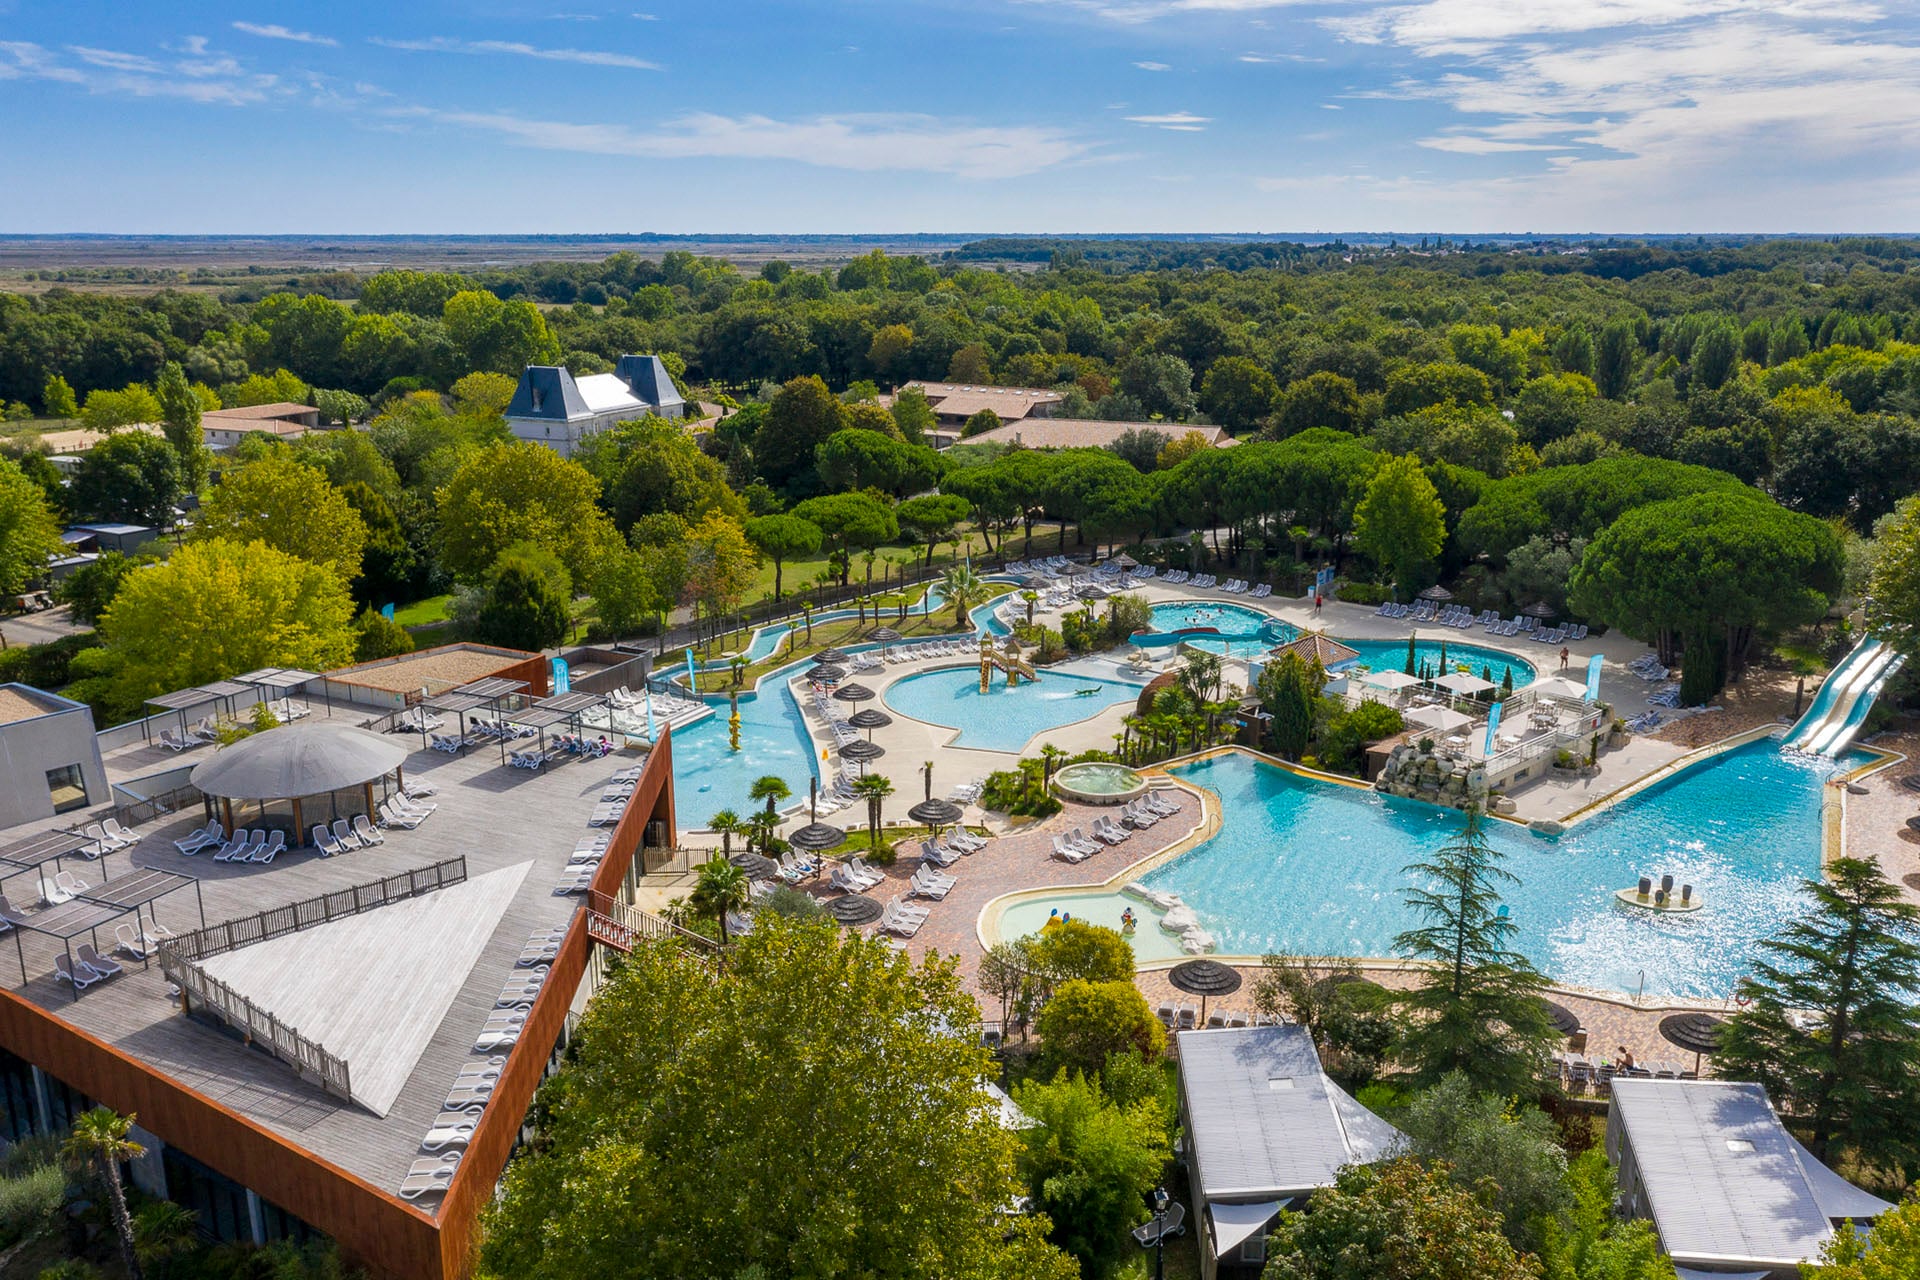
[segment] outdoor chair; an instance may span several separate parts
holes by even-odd
[[[125,828],[113,817],[109,817],[104,820],[103,826],[106,834],[119,842],[120,847],[130,847],[138,843],[141,837]]]
[[[216,820],[182,838],[174,840],[175,847],[184,855],[193,855],[210,846],[224,842],[224,833],[218,821]]]
[[[425,820],[424,816],[411,816],[396,810],[390,801],[380,805],[379,815],[384,826],[410,830],[415,829]]]
[[[82,965],[76,966],[70,963],[67,956],[63,953],[54,956],[54,964],[57,978],[69,982],[78,992],[102,980],[101,976]]]
[[[1182,1004],[1177,1007],[1175,1030],[1180,1031],[1189,1031],[1196,1028],[1197,1012],[1192,1005]]]
[[[247,861],[251,863],[270,864],[278,854],[287,848],[287,838],[284,830],[274,829],[264,844],[257,848],[250,848]]]
[[[365,842],[355,834],[347,819],[335,819],[330,828],[333,837],[343,849],[356,850],[364,847]]]
[[[91,944],[82,942],[76,949],[76,958],[89,969],[104,977],[120,976],[125,970],[116,962],[100,955]]]
[[[348,852],[332,835],[324,824],[316,824],[311,831],[311,842],[323,857],[331,857]]]
[[[384,837],[369,820],[366,814],[356,814],[352,820],[352,829],[363,846],[378,845],[384,843]]]

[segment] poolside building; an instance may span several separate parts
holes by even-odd
[[[1167,436],[1170,442],[1191,434],[1199,434],[1210,448],[1224,448],[1238,443],[1224,429],[1216,425],[1056,418],[1029,418],[1005,423],[997,428],[966,437],[963,443],[1015,445],[1036,449],[1090,448],[1111,449],[1122,436],[1135,431],[1153,431]]]
[[[104,803],[109,792],[96,739],[91,709],[85,704],[22,684],[0,684],[0,829]]]
[[[1606,1138],[1607,1153],[1616,1164],[1624,1213],[1651,1221],[1681,1280],[1798,1280],[1800,1263],[1814,1260],[1843,1221],[1865,1224],[1893,1206],[1856,1188],[1820,1162],[1783,1127],[1762,1086],[1752,1083],[1614,1078]]]
[[[1297,1025],[1189,1031],[1179,1036],[1181,1114],[1186,1135],[1203,1280],[1256,1278],[1264,1266],[1266,1238],[1282,1208],[1299,1208],[1313,1191],[1333,1184],[1341,1167],[1384,1159],[1402,1135],[1347,1094],[1324,1073],[1309,1031]]]
[[[912,380],[901,387],[916,389],[926,396],[936,417],[934,439],[929,442],[941,447],[953,443],[969,418],[984,409],[992,410],[1003,424],[1050,417],[1064,400],[1064,393],[1040,388],[993,386]]]
[[[249,434],[264,434],[279,440],[301,439],[310,431],[321,429],[319,410],[312,406],[290,402],[276,402],[267,404],[205,411],[201,420],[203,439],[209,450],[218,453],[228,452]]]
[[[686,404],[662,360],[657,355],[622,355],[612,373],[575,376],[566,366],[527,366],[505,414],[507,425],[517,438],[545,445],[569,457],[588,436],[623,422],[651,416],[678,420],[686,415]]]

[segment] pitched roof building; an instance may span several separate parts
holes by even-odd
[[[1401,1138],[1399,1132],[1348,1095],[1325,1074],[1309,1033],[1298,1025],[1182,1032],[1179,1038],[1181,1108],[1192,1167],[1192,1182],[1204,1280],[1220,1277],[1258,1277],[1264,1263],[1266,1234],[1281,1209],[1334,1182],[1341,1167],[1384,1159]]]
[[[1064,399],[1063,393],[1045,389],[930,382],[915,380],[904,385],[922,391],[932,405],[940,430],[956,431],[973,415],[983,409],[990,409],[998,415],[1003,423],[1050,416]]]
[[[1019,444],[1026,448],[1047,449],[1078,448],[1111,448],[1118,439],[1129,431],[1142,430],[1157,431],[1176,441],[1189,433],[1199,433],[1212,448],[1228,447],[1236,442],[1225,430],[1217,425],[1051,418],[1026,418],[949,443],[982,444]]]
[[[1865,1224],[1893,1206],[1856,1188],[1822,1164],[1784,1128],[1760,1084],[1701,1080],[1659,1080],[1615,1077],[1606,1137],[1607,1153],[1615,1161],[1624,1211],[1650,1220],[1680,1279],[1795,1280],[1801,1262],[1814,1260],[1841,1221]]]
[[[527,366],[505,414],[507,425],[517,438],[544,444],[569,457],[587,436],[617,424],[651,415],[671,419],[683,418],[687,406],[660,357],[652,355],[622,355],[613,373],[576,376],[563,366]]]

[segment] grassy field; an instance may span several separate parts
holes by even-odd
[[[824,648],[873,643],[872,634],[884,626],[900,633],[908,642],[954,632],[952,608],[937,609],[929,619],[912,610],[904,621],[898,617],[897,605],[889,605],[862,622],[858,618],[813,624],[810,640],[804,623],[796,621],[788,637],[769,658],[749,665],[740,673],[739,687],[747,688],[763,674]],[[727,653],[745,650],[751,632],[734,631],[722,636],[718,641],[695,649],[696,658],[702,662],[722,658]],[[734,686],[733,677],[725,673],[703,674],[703,692],[714,692]],[[684,650],[674,650],[661,657],[656,668],[678,668],[684,664]]]
[[[786,562],[782,574],[783,595],[826,580],[828,558],[823,554]],[[987,550],[984,536],[976,531],[965,534],[958,547],[953,543],[943,543],[933,559],[932,566],[936,571],[972,556],[984,556]],[[876,584],[882,580],[883,565],[920,567],[925,558],[924,548],[896,547],[877,548],[872,579]],[[746,603],[751,604],[773,597],[774,567],[771,561],[764,561],[757,576],[744,597]],[[853,555],[849,582],[856,583],[867,582],[865,552]]]

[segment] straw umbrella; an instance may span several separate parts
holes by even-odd
[[[1662,1020],[1659,1026],[1660,1033],[1668,1042],[1695,1054],[1694,1070],[1697,1076],[1703,1056],[1718,1052],[1720,1028],[1725,1025],[1724,1020],[1708,1014],[1695,1012],[1670,1015]]]
[[[856,682],[850,682],[836,689],[831,696],[836,700],[851,703],[858,703],[872,700],[877,696],[873,690]]]
[[[841,758],[857,761],[860,765],[863,777],[866,764],[882,757],[886,754],[885,748],[868,740],[856,740],[840,748]]]
[[[1418,593],[1417,598],[1438,603],[1447,602],[1453,600],[1453,593],[1442,586],[1435,584]]]
[[[1169,983],[1178,990],[1202,997],[1202,1004],[1198,1026],[1205,1027],[1207,1015],[1207,1001],[1214,996],[1229,995],[1241,988],[1242,978],[1238,971],[1217,961],[1206,959],[1196,959],[1180,963],[1167,972]]]
[[[844,667],[832,664],[824,664],[813,667],[808,673],[808,678],[813,681],[823,683],[833,683],[845,678],[848,673]]]
[[[937,837],[940,828],[960,823],[964,811],[953,802],[943,799],[935,799],[931,794],[931,780],[932,766],[930,761],[923,770],[925,785],[924,800],[909,809],[908,816],[915,821],[924,825]]]
[[[875,708],[863,708],[850,717],[848,723],[854,728],[867,730],[869,742],[872,730],[889,726],[893,723],[893,717]]]
[[[809,810],[811,820],[809,824],[796,830],[787,837],[788,845],[810,853],[825,853],[837,848],[845,842],[845,832],[837,827],[819,822],[817,814],[817,799],[818,783],[816,778],[810,786]]]

